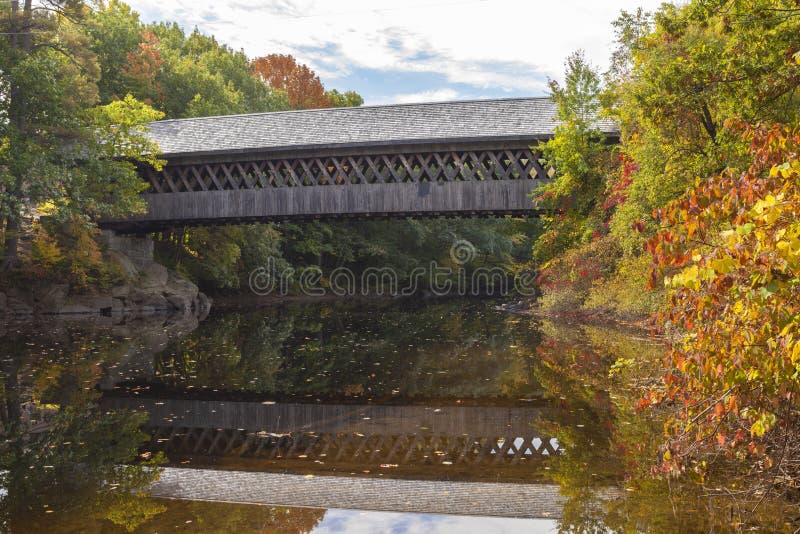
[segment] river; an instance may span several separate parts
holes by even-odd
[[[483,300],[394,300],[279,305],[241,310],[214,310],[201,324],[191,318],[80,321],[50,320],[6,325],[1,331],[3,432],[2,530],[12,532],[523,532],[594,531],[687,532],[749,528],[792,531],[781,503],[763,503],[754,515],[710,495],[702,483],[683,484],[646,476],[664,432],[657,414],[643,415],[635,409],[664,347],[648,334],[618,327],[550,322],[497,309],[498,302]]]

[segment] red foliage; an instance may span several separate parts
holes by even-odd
[[[603,204],[603,209],[607,211],[613,210],[617,206],[623,203],[627,200],[627,196],[626,192],[632,181],[632,174],[639,168],[634,160],[623,151],[618,157],[618,161],[620,172],[618,179],[614,182]]]

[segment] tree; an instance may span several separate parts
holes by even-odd
[[[736,118],[754,124],[760,121],[792,123],[798,119],[798,99],[796,88],[800,79],[800,69],[788,59],[797,49],[797,36],[800,26],[796,2],[789,0],[756,0],[745,2],[714,0],[707,2],[694,1],[681,6],[665,4],[652,16],[643,13],[623,14],[616,24],[620,46],[607,82],[607,104],[621,128],[626,153],[638,166],[626,191],[627,201],[620,205],[610,223],[611,231],[628,255],[640,254],[643,242],[658,229],[651,213],[684,193],[699,176],[711,176],[728,165],[747,164],[744,143],[721,126],[727,118]],[[641,235],[630,230],[635,224],[647,231]]]
[[[21,220],[43,206],[48,206],[52,216],[66,220],[76,218],[88,223],[98,216],[117,216],[144,208],[138,194],[144,187],[132,162],[137,160],[158,166],[157,160],[141,154],[158,152],[142,133],[146,123],[160,117],[157,112],[131,98],[110,107],[96,107],[98,95],[97,81],[100,73],[95,56],[88,49],[87,39],[77,24],[87,13],[82,2],[69,2],[56,13],[34,9],[28,0],[20,12],[17,0],[2,8],[6,15],[2,27],[8,37],[0,45],[0,83],[7,98],[0,100],[0,113],[9,119],[0,123],[0,218],[5,223],[4,268],[14,267],[18,262],[18,240]]]
[[[606,236],[608,220],[615,207],[613,185],[624,160],[614,156],[615,148],[607,143],[605,136],[596,126],[600,111],[601,80],[596,71],[585,59],[582,50],[567,57],[564,86],[555,81],[550,82],[552,98],[557,105],[559,123],[555,129],[553,138],[543,145],[543,156],[554,171],[552,182],[542,184],[534,194],[534,202],[546,212],[541,216],[539,231],[533,244],[533,259],[540,271],[539,284],[542,289],[541,307],[551,313],[575,313],[586,301],[595,282],[613,273],[619,253],[616,242]]]
[[[662,6],[655,15],[627,14],[617,24],[621,45],[608,81],[607,98],[620,125],[626,153],[636,165],[622,203],[611,220],[611,232],[628,256],[638,255],[645,243],[652,257],[650,286],[668,288],[669,300],[660,316],[665,326],[675,330],[662,384],[642,401],[642,408],[652,403],[673,411],[659,473],[707,472],[711,463],[729,461],[751,471],[747,486],[756,487],[752,474],[762,474],[766,483],[781,488],[798,475],[782,461],[799,453],[786,445],[797,441],[791,430],[796,427],[797,405],[794,341],[797,330],[797,271],[794,259],[797,207],[797,135],[800,69],[796,61],[800,9],[795,1],[759,0],[744,2],[713,1]],[[784,478],[777,477],[776,469],[783,469]]]
[[[131,93],[140,100],[147,101],[151,95],[141,94],[132,87],[128,63],[138,57],[139,48],[143,38],[143,28],[138,14],[127,5],[117,0],[111,0],[107,3],[102,4],[86,18],[85,31],[90,39],[88,44],[95,55],[100,69],[100,76],[97,82],[100,102],[107,103]]]
[[[539,236],[534,246],[534,260],[545,262],[555,257],[571,246],[587,241],[603,227],[602,199],[606,185],[606,171],[610,166],[609,150],[605,143],[604,136],[595,126],[600,105],[599,98],[601,88],[599,76],[585,59],[582,50],[571,55],[566,62],[565,84],[561,86],[557,81],[550,81],[552,96],[558,107],[558,118],[560,122],[555,128],[554,137],[543,146],[543,155],[557,172],[553,180],[538,189],[534,200],[552,214],[543,217],[543,235]]]
[[[253,75],[248,59],[243,52],[237,52],[196,30],[188,35],[175,23],[155,23],[144,25],[132,8],[117,0],[113,0],[94,11],[87,17],[86,32],[90,37],[90,48],[97,56],[102,74],[98,84],[101,102],[108,103],[129,93],[138,99],[149,103],[166,114],[167,118],[274,111],[290,109],[285,93],[268,87]]]
[[[145,96],[145,101],[149,103],[158,102],[163,102],[165,98],[164,90],[159,79],[159,75],[164,63],[160,53],[160,42],[153,32],[148,29],[140,32],[142,41],[138,43],[136,51],[127,53],[126,63],[122,70],[122,74],[129,80],[128,86],[129,90]]]
[[[653,391],[644,402],[668,400],[676,403],[679,410],[669,426],[671,438],[662,469],[677,472],[696,467],[708,456],[722,454],[732,458],[755,457],[772,485],[795,484],[800,475],[792,466],[797,459],[798,378],[800,371],[800,160],[800,128],[777,125],[754,127],[740,124],[731,126],[749,143],[750,165],[742,171],[731,167],[697,183],[688,193],[655,213],[663,228],[647,244],[653,256],[652,284],[664,284],[671,288],[669,307],[661,319],[682,329],[666,361],[665,392]]]
[[[271,54],[252,60],[252,70],[267,86],[286,92],[292,107],[296,109],[311,109],[331,107],[331,102],[318,76],[308,66],[298,63],[292,55]],[[340,103],[342,99],[337,91],[335,97]]]
[[[354,91],[347,91],[341,94],[337,89],[333,89],[326,92],[326,95],[329,100],[332,107],[358,107],[364,104],[363,97]]]
[[[536,247],[536,258],[557,257],[570,247],[579,248],[590,233],[608,234],[618,252],[611,274],[593,281],[584,308],[648,315],[661,305],[660,291],[645,296],[644,287],[649,259],[642,253],[645,242],[658,231],[658,221],[651,215],[694,186],[697,177],[710,177],[727,167],[748,167],[747,144],[722,126],[727,118],[755,124],[760,122],[796,124],[800,115],[800,99],[796,89],[800,81],[800,69],[791,59],[798,50],[796,37],[800,31],[800,9],[792,0],[697,1],[676,4],[664,3],[653,15],[644,12],[624,13],[615,24],[619,46],[599,95],[604,113],[614,118],[622,131],[617,172],[606,172],[606,191],[594,190],[605,213],[595,207],[589,216],[577,218],[569,203],[552,223]],[[567,163],[582,163],[577,146]],[[553,271],[570,272],[556,265]],[[581,181],[582,187],[593,182]]]

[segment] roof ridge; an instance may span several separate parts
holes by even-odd
[[[526,101],[541,100],[552,101],[550,96],[533,96],[531,97],[514,97],[483,99],[449,100],[445,100],[426,102],[370,105],[353,107],[337,107],[310,109],[274,111],[220,115],[167,119],[156,121],[150,124],[158,124],[213,119],[241,117],[251,117],[269,115],[323,112],[324,111],[341,111],[366,110],[384,108],[389,108],[451,104],[485,103],[492,102]]]

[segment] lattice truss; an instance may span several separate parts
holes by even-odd
[[[190,455],[231,456],[270,459],[300,459],[336,461],[364,461],[386,463],[448,463],[469,465],[486,464],[515,464],[532,457],[554,455],[559,453],[557,440],[534,437],[485,437],[405,434],[401,435],[366,435],[358,433],[296,433],[281,435],[250,432],[245,430],[169,427],[154,427],[146,430],[151,437],[151,447],[167,452]]]
[[[167,165],[160,173],[149,167],[142,171],[152,187],[150,193],[170,193],[308,186],[389,183],[489,180],[545,179],[553,174],[539,154],[527,149],[488,151],[460,151],[360,156],[315,157],[287,159],[269,159],[226,163]]]

